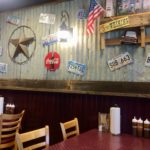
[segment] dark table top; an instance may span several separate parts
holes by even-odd
[[[87,132],[83,133],[78,136],[76,136],[61,142],[57,144],[53,145],[46,149],[43,150],[150,150],[150,138],[135,137],[131,135],[123,134],[116,136],[112,135],[109,133],[102,133],[97,130],[98,129],[94,129]]]

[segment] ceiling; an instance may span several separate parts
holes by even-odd
[[[53,2],[57,3],[65,1],[71,1],[69,0],[0,0],[0,12],[11,10],[19,8],[21,8],[29,6],[36,5],[48,2]]]

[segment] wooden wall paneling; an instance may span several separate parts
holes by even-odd
[[[27,91],[4,90],[0,90],[0,95],[4,96],[5,100],[5,104],[8,102],[13,102],[16,106],[16,112],[23,110],[21,109],[26,109],[25,115],[23,119],[22,128],[22,132],[23,132],[39,128],[46,124],[50,125],[51,142],[49,143],[53,144],[57,142],[62,140],[61,130],[59,125],[60,121],[64,122],[71,119],[75,117],[79,117],[79,121],[80,129],[81,133],[94,128],[97,128],[98,124],[98,112],[109,113],[110,107],[114,105],[114,104],[118,104],[121,109],[121,133],[127,133],[132,134],[132,126],[131,121],[134,116],[138,118],[140,117],[145,120],[146,118],[150,119],[149,112],[150,101],[146,98],[127,97],[111,96],[94,95],[84,94],[51,93],[47,92]]]

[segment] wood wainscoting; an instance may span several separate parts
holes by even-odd
[[[121,109],[121,132],[132,134],[132,126],[131,121],[134,116],[138,118],[140,117],[145,120],[146,118],[150,119],[149,110],[150,106],[149,93],[149,84],[145,83],[107,82],[88,82],[62,81],[58,82],[54,81],[49,82],[39,81],[33,81],[33,83],[28,81],[24,82],[20,81],[2,82],[1,80],[0,85],[0,93],[5,99],[5,104],[9,102],[13,102],[16,107],[15,111],[19,113],[22,109],[26,110],[23,120],[22,125],[22,132],[31,130],[42,127],[47,124],[50,126],[50,143],[53,144],[58,142],[62,140],[62,136],[60,127],[59,122],[65,122],[74,118],[74,117],[78,117],[80,129],[81,133],[93,128],[98,128],[98,112],[109,113],[110,107],[114,105],[114,104],[118,104]]]

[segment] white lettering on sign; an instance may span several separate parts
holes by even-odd
[[[122,67],[133,62],[131,57],[129,53],[127,52],[125,53],[120,55],[108,61],[108,65],[111,71],[113,71]]]
[[[150,53],[148,53],[145,63],[145,66],[150,67]]]
[[[48,59],[46,60],[46,64],[58,64],[59,63],[59,59],[57,58],[53,58],[55,59]]]

